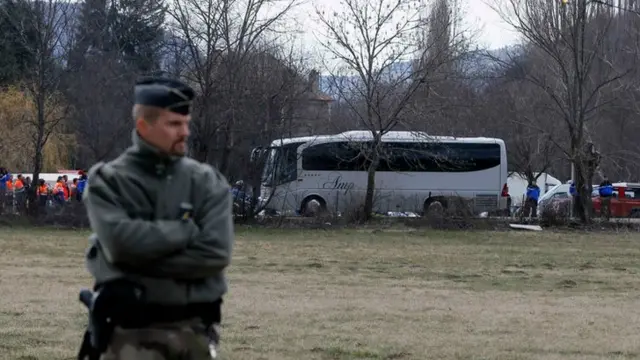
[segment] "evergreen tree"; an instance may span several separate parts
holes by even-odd
[[[109,50],[107,34],[108,19],[107,18],[107,0],[86,0],[82,3],[77,22],[74,48],[70,52],[69,59],[70,69],[78,69],[84,65],[85,58],[89,55],[103,55]]]
[[[113,0],[109,3],[105,0],[84,0],[77,27],[77,39],[71,60],[75,64],[79,64],[90,55],[96,55],[103,56],[107,53],[127,65],[128,69],[135,73],[146,73],[157,71],[160,66],[160,51],[163,45],[164,35],[165,7],[161,0]]]
[[[136,72],[147,73],[158,71],[160,67],[160,55],[164,37],[165,6],[161,0],[118,0],[113,3],[110,9],[109,19],[111,26],[111,34],[124,61]]]
[[[0,37],[0,86],[4,86],[15,83],[23,79],[30,71],[34,66],[36,58],[32,50],[33,46],[28,46],[37,42],[38,34],[35,26],[35,22],[29,20],[34,16],[32,9],[25,2],[12,0],[0,0]]]

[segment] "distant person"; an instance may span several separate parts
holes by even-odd
[[[7,188],[7,182],[9,178],[11,175],[7,169],[5,168],[0,168],[0,189],[1,195],[5,195]]]
[[[610,219],[611,213],[611,200],[613,196],[614,192],[613,186],[606,175],[604,177],[602,182],[599,186],[598,190],[601,201],[601,216],[605,217],[607,220]]]
[[[25,179],[23,175],[19,174],[14,184],[14,197],[16,209],[19,213],[23,213],[26,209],[27,195],[27,190],[25,184]]]
[[[538,202],[540,195],[540,189],[537,185],[535,180],[528,185],[526,193],[525,213],[525,217],[530,217],[537,218],[537,208]]]
[[[578,197],[578,193],[576,189],[575,182],[571,181],[569,189],[569,194],[571,199],[571,203],[573,210],[574,217],[575,216],[577,216],[579,212]]]
[[[5,177],[6,180],[4,181],[5,187],[5,194],[4,192],[5,199],[4,203],[5,205],[5,209],[6,209],[12,212],[15,210],[14,207],[14,178],[12,174],[8,173]]]
[[[7,174],[5,177],[6,180],[4,181],[5,185],[6,192],[12,194],[13,196],[14,186],[14,178],[12,174]]]
[[[69,200],[70,196],[69,180],[67,175],[63,175],[62,180],[62,189],[63,187],[64,200],[65,202]]]
[[[6,201],[7,191],[7,181],[9,177],[10,173],[9,172],[6,168],[2,167],[0,167],[0,213],[4,211]]]
[[[20,173],[17,177],[17,178],[14,183],[14,192],[17,193],[21,193],[25,191],[25,180],[23,175],[21,174]]]
[[[82,196],[85,190],[86,185],[87,181],[87,176],[85,172],[81,170],[76,190],[76,197],[78,201],[82,201]]]
[[[73,178],[72,181],[71,185],[69,187],[69,200],[72,200],[77,197],[77,190],[78,178]]]
[[[64,205],[65,201],[65,190],[64,181],[62,176],[58,176],[55,184],[53,190],[53,195],[55,203],[60,206]]]
[[[245,199],[244,182],[240,180],[236,182],[235,183],[231,190],[231,193],[233,197],[234,201],[242,201]]]
[[[49,193],[49,189],[44,179],[39,179],[38,181],[37,194],[38,199],[38,203],[41,208],[45,209],[47,204]]]

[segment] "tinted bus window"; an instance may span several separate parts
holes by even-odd
[[[499,166],[501,160],[499,144],[449,143],[432,143],[420,142],[412,143],[386,142],[381,145],[381,161],[376,171],[397,172],[467,172],[484,170]],[[303,170],[318,171],[365,171],[368,165],[366,143],[344,142],[335,142],[315,145],[304,150],[302,156],[302,166]]]
[[[305,149],[302,154],[302,169],[306,170],[325,171],[365,171],[367,167],[366,151],[362,147],[367,143],[347,142],[333,142],[314,145]]]
[[[382,143],[383,155],[378,171],[403,172],[471,172],[489,169],[500,165],[500,146],[496,144],[450,143],[389,143]]]

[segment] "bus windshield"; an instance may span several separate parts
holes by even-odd
[[[262,177],[262,182],[264,186],[275,186],[296,180],[297,176],[297,148],[302,143],[293,143],[278,147],[271,148],[264,166]]]
[[[264,164],[262,176],[262,181],[263,185],[267,185],[267,186],[271,185],[271,180],[273,177],[275,164],[275,160],[279,152],[278,148],[273,148],[268,151],[268,156]]]

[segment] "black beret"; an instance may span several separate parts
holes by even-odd
[[[135,104],[145,105],[157,107],[185,115],[189,115],[191,106],[195,94],[193,89],[186,84],[180,81],[162,77],[146,77],[137,81],[135,87]]]

